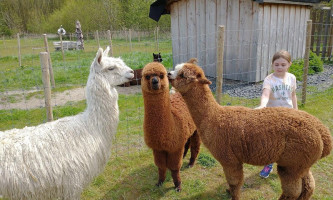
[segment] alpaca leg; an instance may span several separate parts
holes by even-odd
[[[239,200],[240,198],[240,193],[241,185],[242,187],[244,180],[243,171],[243,167],[240,163],[240,165],[232,166],[223,166],[223,168],[229,187],[229,189],[227,190],[230,194],[232,198],[232,200]]]
[[[182,164],[182,160],[183,150],[182,148],[181,150],[171,153],[168,154],[167,161],[167,165],[168,167],[171,171],[171,173],[175,187],[176,191],[181,191],[181,186],[180,169]]]
[[[158,182],[156,185],[159,186],[161,186],[163,183],[166,177],[166,172],[167,168],[166,164],[168,163],[166,161],[167,157],[167,153],[166,152],[153,150],[154,160],[155,164],[158,168],[159,177]]]
[[[183,159],[185,157],[187,153],[190,146],[190,144],[191,138],[189,138],[186,143],[184,148]]]
[[[302,178],[302,190],[301,194],[298,199],[299,200],[308,200],[312,196],[315,186],[315,181],[310,170],[309,170],[307,174]]]
[[[173,179],[176,191],[179,192],[181,191],[181,181],[180,174],[180,170],[171,170],[171,174]]]
[[[200,150],[200,145],[201,141],[198,133],[197,132],[196,130],[191,137],[190,139],[191,155],[190,161],[188,167],[193,167],[193,166],[198,155]]]
[[[288,168],[284,167],[278,165],[277,170],[278,170],[278,174],[280,178],[282,190],[282,194],[279,199],[280,200],[297,200],[300,195],[302,191],[302,180],[300,174],[300,169],[297,169],[289,167]]]

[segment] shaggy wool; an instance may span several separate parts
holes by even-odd
[[[51,122],[32,127],[26,127],[22,129],[14,129],[0,132],[0,195],[13,199],[29,199],[34,200],[57,199],[64,199],[68,200],[79,199],[82,191],[92,180],[92,179],[102,171],[109,158],[111,150],[112,139],[115,135],[118,123],[118,95],[115,86],[126,82],[133,77],[133,71],[119,58],[107,57],[109,47],[104,52],[100,47],[91,66],[86,88],[87,102],[87,107],[84,112],[75,116],[67,117]]]
[[[233,199],[240,199],[240,190],[244,180],[243,169],[243,163],[255,165],[265,165],[276,162],[283,192],[279,199],[310,199],[314,191],[315,181],[309,168],[318,160],[330,154],[332,147],[332,137],[328,128],[317,118],[303,111],[287,108],[280,107],[259,109],[254,109],[238,106],[220,106],[216,101],[209,87],[210,81],[206,78],[202,69],[198,66],[192,63],[184,63],[176,66],[175,71],[170,72],[171,83],[182,95],[190,111],[192,117],[197,127],[200,137],[205,145],[222,166],[229,186],[229,191]]]
[[[144,135],[145,143],[153,150],[154,160],[159,172],[158,186],[162,185],[166,176],[166,170],[170,168],[174,183],[177,192],[181,190],[181,186],[180,169],[182,165],[182,158],[186,153],[188,148],[191,148],[191,156],[189,164],[189,168],[193,166],[200,149],[200,138],[196,132],[196,128],[192,118],[182,96],[178,93],[170,95],[169,90],[169,83],[166,70],[164,66],[156,61],[148,64],[143,68],[142,90],[144,101]]]

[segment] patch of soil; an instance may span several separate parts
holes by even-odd
[[[30,91],[11,91],[3,93],[0,93],[0,110],[19,109],[24,109],[41,108],[45,106],[45,102],[43,98],[40,97],[43,95],[35,95],[27,101],[24,97],[30,93],[37,92],[37,90],[32,90]],[[223,90],[224,93],[227,93],[231,96],[235,97],[256,98],[261,96],[262,83],[256,83],[252,84],[233,81],[224,81]],[[327,89],[333,85],[333,66],[326,65],[323,72],[316,74],[308,76],[307,85],[310,86],[314,86],[320,91]],[[85,92],[84,88],[74,88],[76,89],[67,90],[63,92],[52,93],[52,106],[59,106],[64,105],[68,102],[72,101],[73,102],[83,100],[85,99]],[[139,93],[141,93],[141,85],[132,85],[130,87],[126,87],[116,86],[119,94],[129,95]],[[300,90],[302,86],[302,82],[298,82],[298,90]],[[215,81],[211,86],[213,92],[215,89]]]
[[[36,92],[38,90],[32,90],[30,91],[14,91],[6,92],[4,96],[16,95],[21,94],[19,95],[23,98],[19,98],[13,103],[9,103],[6,99],[8,98],[2,97],[0,99],[0,110],[19,109],[27,109],[40,108],[45,107],[45,103],[44,98],[37,98],[34,96],[31,98],[27,100],[24,97],[30,93]],[[51,103],[52,106],[59,106],[64,105],[68,102],[72,101],[73,102],[80,101],[86,99],[85,96],[85,88],[81,87],[82,88],[77,88],[60,92],[54,93],[52,94]],[[129,95],[139,93],[141,92],[141,87],[140,85],[137,85],[128,87],[123,87],[117,86],[118,95],[119,94]]]

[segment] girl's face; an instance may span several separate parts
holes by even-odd
[[[289,62],[283,58],[279,58],[275,60],[272,65],[274,71],[274,75],[278,77],[283,78],[288,71],[288,70],[292,63],[290,62]]]

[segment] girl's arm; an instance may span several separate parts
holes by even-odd
[[[260,106],[255,108],[258,109],[266,107],[267,104],[269,100],[270,92],[272,90],[265,88],[264,88],[262,93]]]
[[[292,100],[293,108],[297,110],[298,110],[298,106],[297,101],[296,91],[293,91],[292,94]]]

